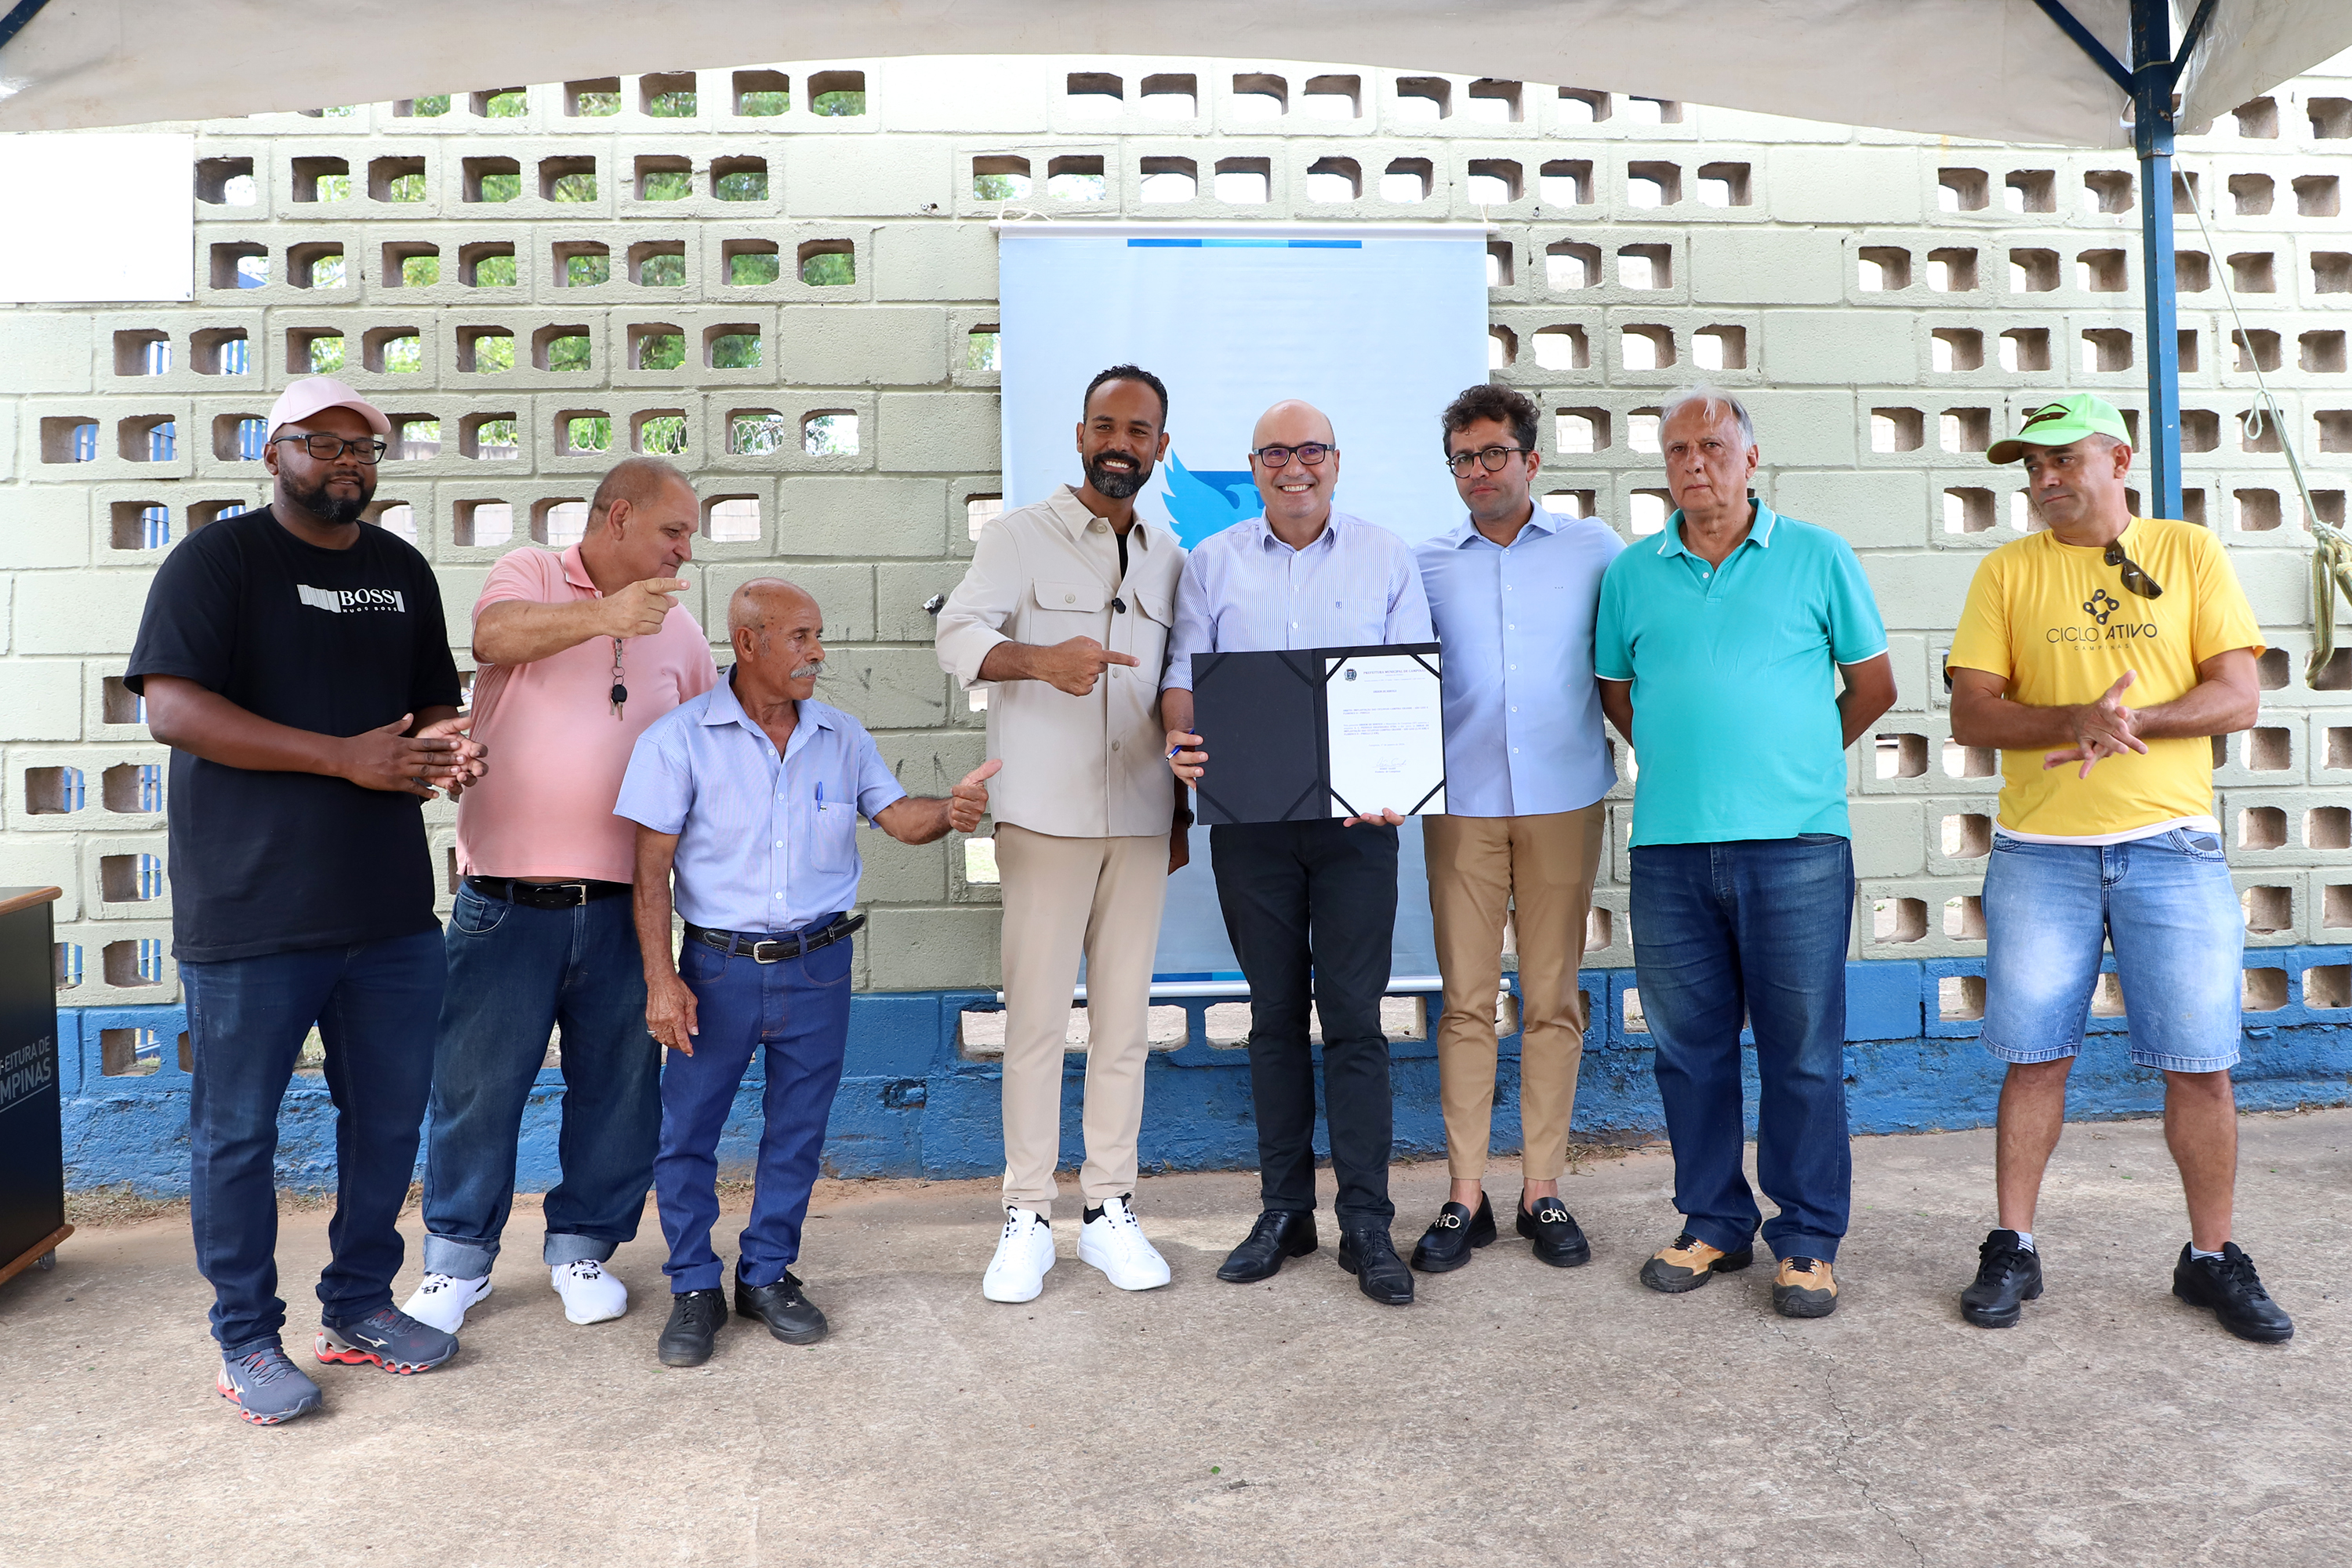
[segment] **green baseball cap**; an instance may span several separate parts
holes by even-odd
[[[2091,394],[2074,394],[2040,406],[2028,415],[2015,436],[1991,444],[1987,455],[1993,464],[2007,464],[2020,459],[2026,446],[2057,446],[2070,444],[2095,434],[2105,435],[2127,446],[2133,441],[2120,413],[2111,405]]]

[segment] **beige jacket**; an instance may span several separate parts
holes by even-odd
[[[984,528],[967,574],[939,614],[936,637],[940,663],[969,690],[988,690],[987,755],[1004,763],[989,786],[993,816],[1041,834],[1070,837],[1160,836],[1171,828],[1174,798],[1156,705],[1184,552],[1170,531],[1139,520],[1129,535],[1129,562],[1121,583],[1116,537],[1065,485],[1047,500],[1004,514]],[[1066,693],[1042,680],[984,683],[978,673],[991,649],[1006,640],[1047,647],[1082,635],[1139,659],[1137,667],[1111,666],[1085,698]]]

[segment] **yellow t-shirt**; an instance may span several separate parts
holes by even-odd
[[[2177,521],[2134,519],[2119,541],[2126,555],[2165,590],[2153,601],[2126,591],[2120,568],[2105,564],[2103,548],[2069,546],[2046,531],[2004,544],[1985,558],[1974,576],[1950,649],[1949,665],[1981,670],[2006,679],[2008,699],[2040,707],[2095,701],[2126,669],[2137,674],[2123,700],[2134,710],[2176,700],[2200,683],[2199,664],[2231,648],[2264,649],[2258,626],[2222,548],[2206,530]],[[2075,767],[2044,769],[2045,748],[2003,752],[1999,821],[2012,831],[2043,836],[2087,838],[2212,813],[2211,752],[2206,737],[2150,740],[2147,752],[2105,757],[2083,779]]]

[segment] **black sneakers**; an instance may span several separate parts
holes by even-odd
[[[1473,1249],[1487,1246],[1496,1238],[1497,1229],[1490,1201],[1483,1192],[1475,1215],[1465,1205],[1448,1201],[1412,1251],[1411,1265],[1414,1269],[1432,1273],[1451,1271],[1469,1262]]]
[[[711,1358],[717,1332],[726,1321],[727,1306],[724,1293],[716,1289],[684,1291],[674,1295],[673,1310],[657,1342],[657,1358],[666,1366],[683,1368],[702,1365]]]
[[[2016,1324],[2021,1314],[2021,1303],[2040,1298],[2044,1288],[2039,1254],[2022,1247],[2017,1232],[1996,1227],[1979,1247],[1979,1268],[1974,1282],[1961,1292],[1961,1313],[1967,1321],[1984,1328],[2005,1328]]]
[[[813,1344],[825,1337],[829,1327],[824,1313],[803,1295],[803,1282],[787,1269],[780,1280],[766,1286],[751,1286],[738,1272],[734,1284],[734,1309],[737,1315],[763,1321],[776,1340],[797,1345]]]
[[[2233,1242],[2229,1242],[2218,1258],[2194,1258],[2185,1243],[2175,1268],[2173,1295],[2193,1306],[2213,1310],[2223,1327],[2238,1338],[2259,1342],[2282,1342],[2292,1339],[2293,1326],[2289,1316],[2270,1298],[2261,1283],[2252,1258]]]

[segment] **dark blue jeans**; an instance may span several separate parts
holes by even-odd
[[[274,1166],[279,1109],[308,1033],[315,1023],[325,1047],[324,1077],[335,1108],[337,1205],[329,1233],[331,1257],[318,1286],[322,1321],[340,1327],[388,1304],[404,1251],[397,1225],[415,1164],[446,973],[439,931],[428,931],[394,940],[181,965],[192,1054],[192,1219],[198,1268],[215,1290],[211,1330],[225,1352],[233,1356],[278,1342],[285,1318],[274,1257],[278,1226]]]
[[[719,1218],[717,1147],[754,1053],[765,1047],[763,1116],[751,1211],[739,1243],[738,1272],[748,1284],[761,1287],[777,1282],[799,1256],[802,1229],[820,1162],[831,1106],[842,1075],[849,1014],[852,940],[841,940],[804,956],[764,964],[747,955],[726,955],[691,940],[684,944],[678,968],[698,1007],[693,1056],[670,1051],[661,1079],[660,1140],[654,1172],[660,1217],[670,1253],[665,1267],[674,1294],[722,1287],[723,1267],[712,1247],[711,1232]],[[820,930],[835,917],[827,915],[804,929]]]
[[[561,1025],[563,1091],[558,1147],[562,1180],[544,1198],[546,1264],[607,1258],[638,1231],[658,1133],[660,1054],[645,1024],[646,992],[629,898],[609,897],[566,910],[537,910],[460,888],[446,931],[448,979],[435,1060],[424,1205],[424,1268],[471,1279],[490,1271],[511,1208],[520,1122],[542,1063],[551,1029]]]
[[[1773,1255],[1833,1260],[1849,1219],[1851,1164],[1843,1073],[1846,960],[1855,889],[1850,842],[1837,835],[1805,835],[1795,838],[1634,847],[1632,853],[1631,910],[1640,997],[1655,1049],[1655,1068],[1675,1163],[1675,1203],[1693,1236],[1726,1251],[1749,1246],[1760,1212],[1743,1173],[1742,1015],[1751,1019],[1760,1085],[1758,1122],[1758,1182],[1780,1211],[1761,1230]]]

